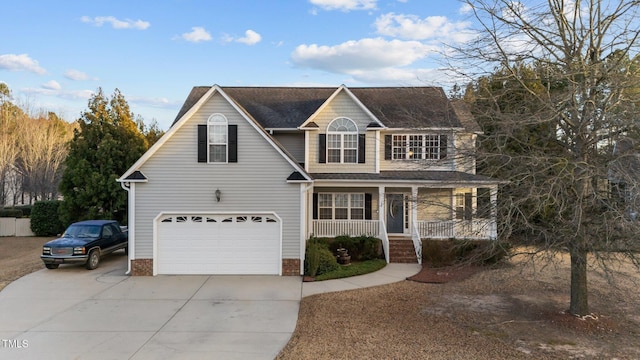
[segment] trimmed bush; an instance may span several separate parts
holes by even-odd
[[[307,241],[307,243],[305,255],[304,270],[305,275],[314,277],[334,270],[340,266],[337,262],[336,258],[328,247],[328,245],[324,240],[317,238],[312,238]]]
[[[58,209],[60,205],[60,201],[41,201],[34,204],[31,214],[31,230],[38,236],[54,236],[63,232],[66,229],[60,220],[58,213]]]
[[[463,263],[481,265],[498,263],[508,256],[510,249],[509,245],[501,242],[485,240],[465,240],[450,239],[446,240],[423,240],[423,247],[422,251],[424,263],[429,264],[434,267],[438,267],[449,266]]]
[[[329,249],[335,254],[337,254],[337,249],[341,247],[347,249],[352,261],[361,261],[384,258],[381,239],[369,236],[361,236],[353,237],[345,235],[336,237],[335,239],[324,239],[329,245]]]
[[[23,217],[23,213],[22,210],[14,208],[3,208],[1,209],[0,210],[0,217],[9,218],[19,218]]]
[[[25,217],[30,217],[33,205],[22,205],[20,206],[15,206],[15,208],[21,210],[23,214],[22,216]]]

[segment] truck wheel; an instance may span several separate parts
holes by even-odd
[[[49,269],[57,269],[59,266],[59,264],[45,264],[46,268]]]
[[[93,270],[97,268],[100,260],[100,254],[98,250],[92,250],[89,254],[88,259],[86,263],[86,269],[91,270]]]

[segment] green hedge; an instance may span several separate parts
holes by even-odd
[[[32,205],[19,205],[10,207],[0,208],[0,217],[28,218],[31,215]]]
[[[337,248],[345,248],[351,257],[351,261],[363,261],[375,259],[381,259],[385,257],[382,248],[382,243],[381,239],[369,236],[358,236],[352,237],[347,235],[343,235],[335,238],[316,238],[320,242],[326,244],[333,254],[337,254]]]
[[[482,265],[487,264],[494,264],[503,260],[509,253],[510,249],[509,245],[501,242],[488,240],[461,240],[457,239],[439,240],[428,239],[422,241],[422,253],[423,263],[436,267],[449,266],[462,263]]]
[[[13,208],[3,208],[1,209],[0,210],[0,217],[5,218],[19,218],[23,217],[23,211],[19,209]]]
[[[58,212],[61,201],[43,201],[35,203],[31,212],[31,230],[38,236],[54,236],[63,232],[64,232],[65,228],[60,219]]]
[[[326,243],[320,241],[316,238],[312,238],[307,241],[305,256],[304,269],[304,275],[313,277],[335,270],[340,266],[337,262],[336,257],[329,249]]]

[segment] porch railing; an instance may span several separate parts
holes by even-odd
[[[465,239],[496,239],[496,227],[493,221],[486,219],[475,219],[473,220],[457,220],[441,221],[419,220],[417,226],[419,234],[421,238],[444,239],[454,238]]]
[[[412,229],[412,240],[413,242],[416,255],[418,264],[422,264],[422,243],[420,235],[417,224],[413,224]]]
[[[358,236],[362,235],[379,237],[380,231],[380,224],[378,220],[313,220],[312,229],[314,236],[319,237],[334,237],[342,235]]]

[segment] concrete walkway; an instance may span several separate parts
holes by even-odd
[[[376,272],[368,274],[341,279],[313,282],[304,282],[302,286],[302,296],[304,297],[320,293],[350,290],[376,286],[402,281],[418,273],[422,269],[421,265],[415,264],[404,264],[390,263],[382,269]]]
[[[0,359],[269,359],[273,359],[287,343],[295,329],[301,297],[326,292],[349,290],[401,281],[419,271],[419,265],[390,264],[376,273],[344,279],[307,283],[302,283],[300,277],[256,276],[174,276],[134,277],[126,276],[126,259],[123,255],[115,254],[104,259],[97,270],[89,271],[80,266],[62,266],[56,270],[42,270],[28,275],[13,282],[0,292]]]

